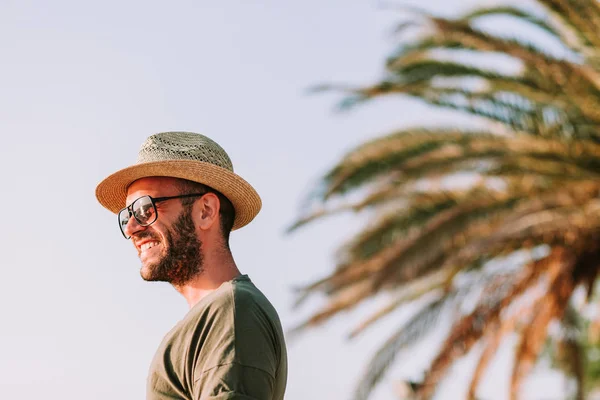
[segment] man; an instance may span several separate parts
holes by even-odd
[[[144,280],[169,282],[187,301],[191,310],[164,338],[151,364],[147,385],[147,399],[229,399],[281,400],[284,396],[287,376],[287,355],[282,328],[276,311],[267,299],[237,267],[229,247],[229,232],[250,223],[261,209],[261,200],[254,189],[234,172],[230,158],[219,145],[203,135],[185,132],[166,132],[150,136],[141,147],[136,164],[112,174],[98,185],[95,195],[102,205],[118,215],[119,227],[124,237],[132,240],[141,261],[141,275]]]

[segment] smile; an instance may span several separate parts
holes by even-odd
[[[140,251],[145,251],[157,245],[158,245],[159,242],[153,241],[149,242],[147,242],[143,243],[140,247]]]

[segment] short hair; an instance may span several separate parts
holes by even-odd
[[[206,185],[196,182],[184,179],[178,179],[178,183],[179,189],[183,192],[180,194],[205,193],[213,193],[218,197],[220,204],[220,226],[225,245],[229,249],[229,238],[235,219],[235,210],[230,200],[220,192]],[[196,199],[192,198],[184,198],[180,200],[184,206],[191,206]]]

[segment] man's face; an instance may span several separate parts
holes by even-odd
[[[183,285],[202,272],[203,257],[201,251],[201,242],[197,235],[192,215],[192,205],[183,206],[180,199],[173,199],[156,204],[158,218],[152,225],[145,227],[138,225],[134,218],[130,220],[126,228],[137,251],[142,264],[140,273],[143,279],[149,281],[165,281],[177,286]],[[148,195],[154,198],[181,195],[176,179],[163,177],[151,177],[135,181],[128,189],[126,203],[128,205],[139,197]]]

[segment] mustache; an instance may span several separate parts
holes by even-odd
[[[145,231],[143,231],[132,235],[132,238],[139,240],[148,238],[149,239],[153,239],[158,241],[159,238],[154,234],[151,232]]]

